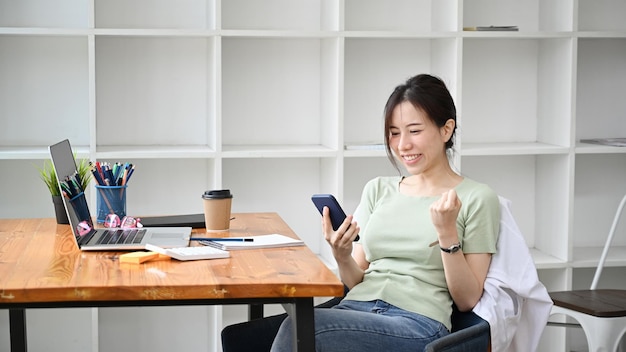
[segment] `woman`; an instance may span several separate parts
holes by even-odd
[[[440,79],[423,73],[411,78],[393,91],[385,106],[385,142],[389,158],[396,167],[401,164],[411,176],[383,177],[375,178],[366,184],[361,201],[353,217],[349,215],[336,232],[332,230],[328,209],[324,209],[322,220],[324,234],[338,265],[340,276],[349,291],[341,303],[331,309],[315,309],[315,338],[317,351],[420,351],[430,342],[449,333],[453,302],[461,311],[471,310],[480,299],[492,255],[495,251],[500,217],[497,194],[488,187],[457,174],[450,165],[447,152],[452,149],[456,127],[456,109],[449,91]],[[282,324],[272,346],[272,352],[291,351],[291,321],[288,317]],[[361,237],[358,243],[352,244],[358,233]]]

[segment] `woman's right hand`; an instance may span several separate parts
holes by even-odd
[[[346,261],[351,259],[353,247],[353,241],[359,233],[360,228],[354,220],[352,215],[348,215],[336,232],[333,230],[330,217],[330,212],[328,207],[324,207],[322,214],[322,227],[325,239],[330,245],[333,251],[333,255],[338,262]]]

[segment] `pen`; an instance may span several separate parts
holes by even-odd
[[[95,164],[98,174],[99,173],[102,180],[104,179],[104,174],[102,170],[101,163],[98,161],[96,161]]]
[[[129,181],[131,176],[133,173],[135,169],[135,166],[131,164],[130,165],[129,170],[125,180],[123,183],[124,186]]]
[[[200,237],[200,238],[196,237],[192,237],[191,236],[190,241],[205,241],[226,242],[252,242],[255,240],[252,238],[227,238],[229,237],[221,238],[204,238]]]

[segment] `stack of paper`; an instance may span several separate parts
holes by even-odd
[[[518,26],[495,26],[491,25],[493,26],[483,26],[467,27],[463,27],[464,32],[465,31],[517,31],[519,30]]]
[[[593,139],[581,139],[580,142],[583,143],[587,143],[605,145],[609,146],[626,147],[626,138],[595,138]]]

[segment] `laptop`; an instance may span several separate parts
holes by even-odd
[[[62,197],[71,228],[79,248],[86,251],[101,250],[144,250],[147,243],[164,248],[185,247],[189,245],[192,227],[148,227],[127,229],[111,228],[95,228],[83,189],[71,199],[66,196]],[[54,169],[56,173],[59,187],[62,192],[61,181],[77,174],[76,161],[69,141],[67,139],[48,147],[50,153]]]

